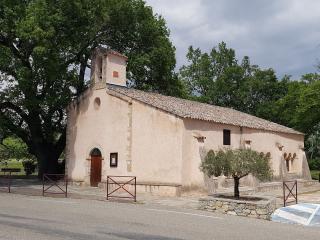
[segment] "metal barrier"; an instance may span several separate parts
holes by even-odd
[[[116,198],[133,199],[135,203],[136,201],[136,177],[134,176],[107,176],[107,200],[109,200],[109,198]],[[114,195],[114,193],[121,191],[119,190],[123,190],[126,195]],[[129,187],[133,185],[134,188],[132,193],[127,189],[124,187],[127,186]],[[115,185],[116,187],[115,189],[111,189],[111,185]],[[118,181],[116,180],[119,179]]]
[[[16,173],[21,171],[21,169],[19,168],[2,168],[1,171],[3,174],[2,176],[5,177],[0,179],[5,179],[6,181],[6,185],[5,183],[7,190],[8,191],[6,192],[11,193],[12,176],[12,173]]]
[[[294,199],[296,204],[298,203],[298,195],[297,184],[297,180],[293,180],[295,181],[283,181],[283,203],[285,208],[287,204],[288,203],[293,201],[288,201],[288,200],[291,195]],[[289,186],[288,183],[293,183],[292,186]],[[287,195],[286,193],[286,188],[289,191]],[[295,189],[295,192],[292,191]]]
[[[67,197],[68,187],[68,179],[67,175],[61,174],[43,174],[43,182],[42,195],[45,196],[45,193],[52,194],[64,194],[66,198]],[[55,188],[59,189],[59,192],[55,192],[49,191],[51,192],[47,191],[53,187],[57,187]],[[59,181],[60,181],[63,180],[64,185],[59,186]],[[46,182],[48,182],[49,183],[47,188],[45,188]]]

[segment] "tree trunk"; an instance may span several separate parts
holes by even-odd
[[[240,198],[239,189],[239,182],[240,178],[236,176],[232,178],[234,178],[234,196],[237,200],[238,199]]]
[[[53,133],[49,134],[48,132],[49,137],[45,137],[42,131],[41,124],[39,118],[35,113],[32,124],[31,126],[30,124],[32,144],[33,153],[36,157],[38,162],[38,176],[41,180],[43,174],[47,173],[52,174],[58,174],[59,172],[58,160],[65,147],[65,128],[61,135],[57,141],[54,141],[54,137],[50,137],[50,135],[54,135]]]
[[[52,174],[58,174],[58,155],[53,151],[51,151],[47,148],[49,147],[42,147],[41,149],[36,155],[38,162],[38,177],[41,178],[42,178],[43,174],[47,173]]]

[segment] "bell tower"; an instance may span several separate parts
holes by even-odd
[[[94,50],[92,57],[91,72],[91,84],[93,84],[95,89],[105,88],[107,84],[112,84],[122,86],[126,86],[126,67],[127,57],[115,51],[105,48],[99,47]]]

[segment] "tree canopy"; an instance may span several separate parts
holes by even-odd
[[[29,153],[28,150],[27,146],[22,140],[18,138],[9,137],[5,139],[4,139],[0,145],[0,161],[4,160],[15,159],[19,160],[34,159],[34,156]]]
[[[285,95],[287,91],[287,85],[288,79],[286,77],[279,81],[272,69],[261,69],[256,65],[251,65],[249,57],[246,56],[239,62],[233,49],[227,47],[226,43],[221,42],[218,46],[213,48],[210,53],[202,53],[199,48],[195,49],[190,46],[187,55],[188,65],[184,65],[180,70],[180,78],[186,85],[189,93],[194,99],[221,106],[230,107],[244,112],[263,117],[267,115],[272,111],[269,107],[271,103],[277,100]]]
[[[279,123],[289,126],[306,133],[305,144],[307,156],[311,159],[317,159],[320,165],[320,111],[319,113],[320,105],[320,80],[318,74],[308,74],[303,76],[301,80],[288,83],[288,93],[274,104],[273,116],[270,115],[271,119],[276,121]]]
[[[151,8],[146,6],[143,0],[65,0],[60,1],[38,0],[0,0],[0,120],[1,132],[6,135],[13,135],[22,139],[27,145],[29,152],[35,155],[39,163],[39,174],[46,172],[55,172],[57,167],[57,160],[64,149],[66,136],[66,119],[65,108],[72,99],[80,95],[86,88],[87,83],[85,77],[86,69],[90,67],[90,56],[93,49],[98,46],[107,46],[129,56],[128,75],[131,85],[137,88],[151,90],[167,94],[179,94],[180,83],[173,73],[175,65],[175,50],[169,39],[169,31],[166,26],[164,19],[154,14]]]
[[[221,42],[208,53],[202,51],[198,48],[194,49],[191,45],[186,56],[188,63],[181,68],[179,72],[179,77],[184,84],[191,99],[221,106],[228,107],[260,117],[295,129],[306,133],[306,150],[309,157],[320,157],[320,152],[313,150],[318,148],[320,136],[319,132],[320,120],[320,75],[317,73],[308,73],[304,75],[298,80],[293,80],[286,75],[279,79],[272,68],[264,69],[250,62],[250,58],[246,56],[240,61],[237,59],[235,51],[231,48],[227,47],[226,43]]]

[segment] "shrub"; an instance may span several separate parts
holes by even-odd
[[[312,170],[311,172],[311,176],[313,180],[319,180],[319,177],[320,171]]]
[[[320,170],[320,158],[316,158],[314,159],[310,159],[309,162],[309,166],[310,170]]]
[[[29,160],[25,160],[22,162],[24,169],[24,170],[27,176],[28,176],[34,173],[36,169],[37,164],[36,163],[34,160],[27,159]]]
[[[233,177],[234,181],[234,198],[240,198],[239,189],[239,183],[240,179],[250,174],[250,173],[254,176],[261,180],[271,179],[272,173],[269,163],[270,156],[252,150],[246,149],[239,149],[235,150],[227,149],[216,151],[210,150],[204,160],[200,165],[200,169],[209,177],[214,176],[218,176],[222,175]]]

